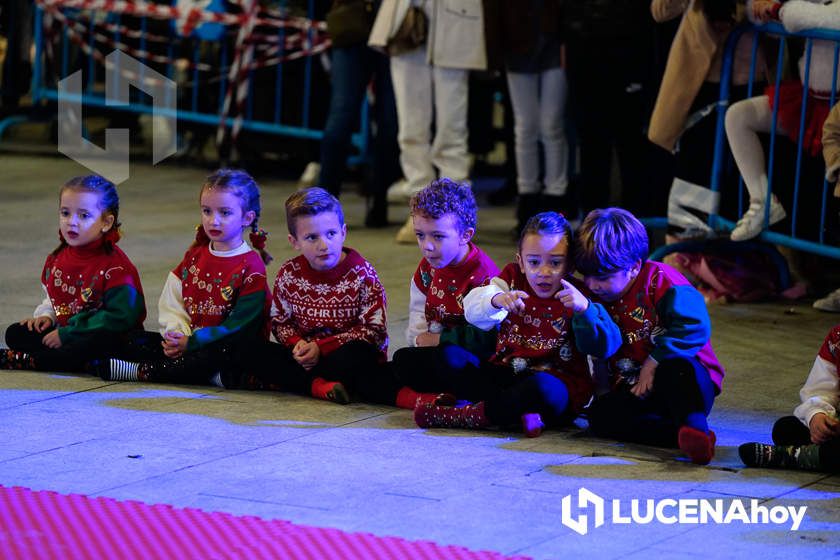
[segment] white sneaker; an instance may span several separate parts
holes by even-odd
[[[751,202],[747,211],[737,223],[730,236],[732,241],[743,241],[751,239],[759,235],[764,228],[765,209],[762,201]],[[786,211],[774,196],[771,201],[768,226],[776,223],[782,220],[786,217]]]
[[[840,287],[830,293],[826,296],[817,300],[812,304],[814,308],[822,311],[833,312],[840,312]]]
[[[407,181],[404,178],[397,181],[390,186],[387,191],[387,201],[390,203],[405,203],[409,201],[413,193],[409,191],[409,186]]]
[[[317,185],[320,174],[321,167],[319,162],[313,162],[308,163],[298,180],[297,185],[298,189],[308,188]]]

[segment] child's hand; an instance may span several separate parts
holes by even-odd
[[[293,357],[304,369],[309,370],[316,366],[320,357],[320,348],[316,341],[299,341],[295,346],[293,350]]]
[[[567,309],[571,309],[575,313],[581,313],[587,310],[589,306],[589,300],[572,284],[564,279],[561,279],[562,289],[557,292],[554,297],[560,300]]]
[[[45,335],[42,339],[42,344],[49,348],[54,349],[61,348],[62,344],[59,335],[58,328]]]
[[[658,364],[654,359],[648,357],[642,365],[640,371],[638,382],[629,391],[639,398],[643,398],[649,395],[653,389],[653,384],[656,368]]]
[[[526,292],[518,290],[510,290],[512,291],[497,293],[491,300],[491,304],[498,309],[504,309],[510,313],[516,313],[518,314],[524,311],[526,307],[524,300],[528,298],[529,296]]]
[[[29,331],[33,331],[40,333],[49,328],[53,325],[53,319],[49,316],[44,315],[38,317],[21,320],[19,324],[26,326]]]
[[[821,444],[840,436],[840,422],[834,418],[825,413],[820,412],[814,415],[811,419],[809,425],[811,440],[814,444]]]
[[[438,346],[440,341],[440,333],[424,332],[417,335],[415,341],[417,347],[429,347]]]
[[[753,17],[757,22],[764,23],[776,19],[775,14],[775,6],[779,2],[776,0],[753,0]]]
[[[190,338],[182,333],[174,331],[169,331],[164,334],[162,345],[164,353],[168,358],[173,359],[179,358],[185,353],[189,339]]]

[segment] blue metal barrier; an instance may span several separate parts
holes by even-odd
[[[768,36],[778,39],[774,88],[778,93],[784,68],[786,47],[791,38],[802,38],[805,42],[804,54],[805,62],[803,78],[806,92],[811,69],[812,42],[817,39],[834,42],[834,63],[832,81],[834,85],[830,98],[830,106],[834,105],[836,98],[838,67],[838,55],[840,51],[840,30],[812,29],[794,33],[787,32],[779,23],[770,23],[762,26],[744,25],[731,32],[726,44],[722,63],[720,94],[717,108],[713,166],[709,183],[712,191],[721,192],[728,160],[731,156],[726,148],[725,114],[730,104],[730,95],[735,51],[738,41],[744,33],[751,30],[755,31],[750,72],[751,80],[748,86],[748,98],[758,94],[753,92],[758,47],[761,37]],[[829,198],[828,194],[829,184],[822,175],[818,234],[816,239],[808,239],[798,231],[797,226],[810,217],[800,216],[802,193],[800,189],[803,163],[803,143],[808,97],[804,94],[800,115],[799,137],[792,139],[797,144],[789,231],[782,232],[774,226],[775,232],[766,229],[755,239],[824,256],[840,259],[840,247],[826,242],[827,217],[833,219],[832,227],[840,228],[838,216],[827,216]],[[777,124],[779,103],[774,103],[768,155],[768,186],[765,200],[770,200],[774,185],[774,175],[777,168]],[[738,213],[734,220],[717,214],[712,214],[707,222],[714,230],[729,234],[744,211],[742,180],[739,184]],[[685,245],[675,244],[660,247],[651,254],[651,259],[660,260],[669,253],[685,249]],[[662,225],[662,218],[653,218],[644,221],[650,225]],[[765,204],[764,224],[768,224],[770,205]]]
[[[197,29],[188,37],[179,36],[174,25],[166,25],[167,31],[147,31],[150,20],[166,21],[159,13],[140,13],[134,18],[140,22],[130,27],[120,24],[125,15],[100,9],[104,3],[93,0],[88,4],[75,0],[66,0],[72,7],[65,7],[62,0],[37,0],[34,22],[35,54],[31,87],[32,104],[35,108],[59,99],[58,82],[80,68],[84,73],[84,89],[80,97],[81,105],[140,114],[152,114],[152,102],[144,96],[134,96],[130,104],[121,106],[109,105],[101,83],[104,73],[102,59],[116,47],[135,58],[172,80],[179,76],[187,82],[177,84],[180,91],[191,88],[186,96],[179,95],[177,121],[233,128],[236,123],[244,130],[286,137],[321,141],[324,131],[312,125],[312,97],[328,95],[324,90],[312,92],[313,56],[299,57],[296,62],[303,65],[303,78],[296,84],[288,77],[286,46],[290,44],[303,50],[318,44],[321,52],[329,46],[323,28],[310,27],[298,30],[300,37],[290,37],[289,28],[279,23],[272,28],[265,22],[282,22],[289,13],[283,0],[268,18],[262,17],[259,37],[270,39],[271,45],[258,45],[266,55],[247,69],[249,78],[247,99],[239,114],[222,117],[227,89],[237,87],[228,80],[228,68],[233,58],[232,45],[239,26],[225,22],[222,34],[199,34]],[[360,129],[351,137],[354,150],[347,163],[356,164],[367,160],[369,131],[366,100],[360,109]],[[255,108],[257,94],[264,99],[267,91],[255,88],[255,71],[265,73],[273,71],[270,106]],[[27,121],[30,117],[15,115],[0,121],[0,139],[8,127]],[[177,45],[194,44],[192,52],[174,52]],[[308,0],[307,14],[310,20],[314,12],[315,0]],[[213,52],[216,56],[213,60],[201,59],[201,52]],[[296,113],[293,117],[284,117],[284,110]],[[219,96],[215,103],[207,99],[215,95]],[[186,72],[177,68],[189,67]]]

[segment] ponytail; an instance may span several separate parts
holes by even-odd
[[[265,249],[268,233],[258,226],[256,218],[251,225],[252,232],[249,235],[249,239],[252,247],[259,252],[264,264],[268,265],[273,259],[272,255]]]

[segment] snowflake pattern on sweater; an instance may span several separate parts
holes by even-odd
[[[344,258],[338,265],[327,271],[316,271],[302,255],[285,262],[278,271],[274,287],[271,315],[272,332],[279,343],[292,347],[300,340],[316,341],[322,353],[326,355],[350,341],[357,340],[368,342],[379,349],[383,358],[387,356],[388,345],[385,291],[373,266],[356,251],[344,246]]]

